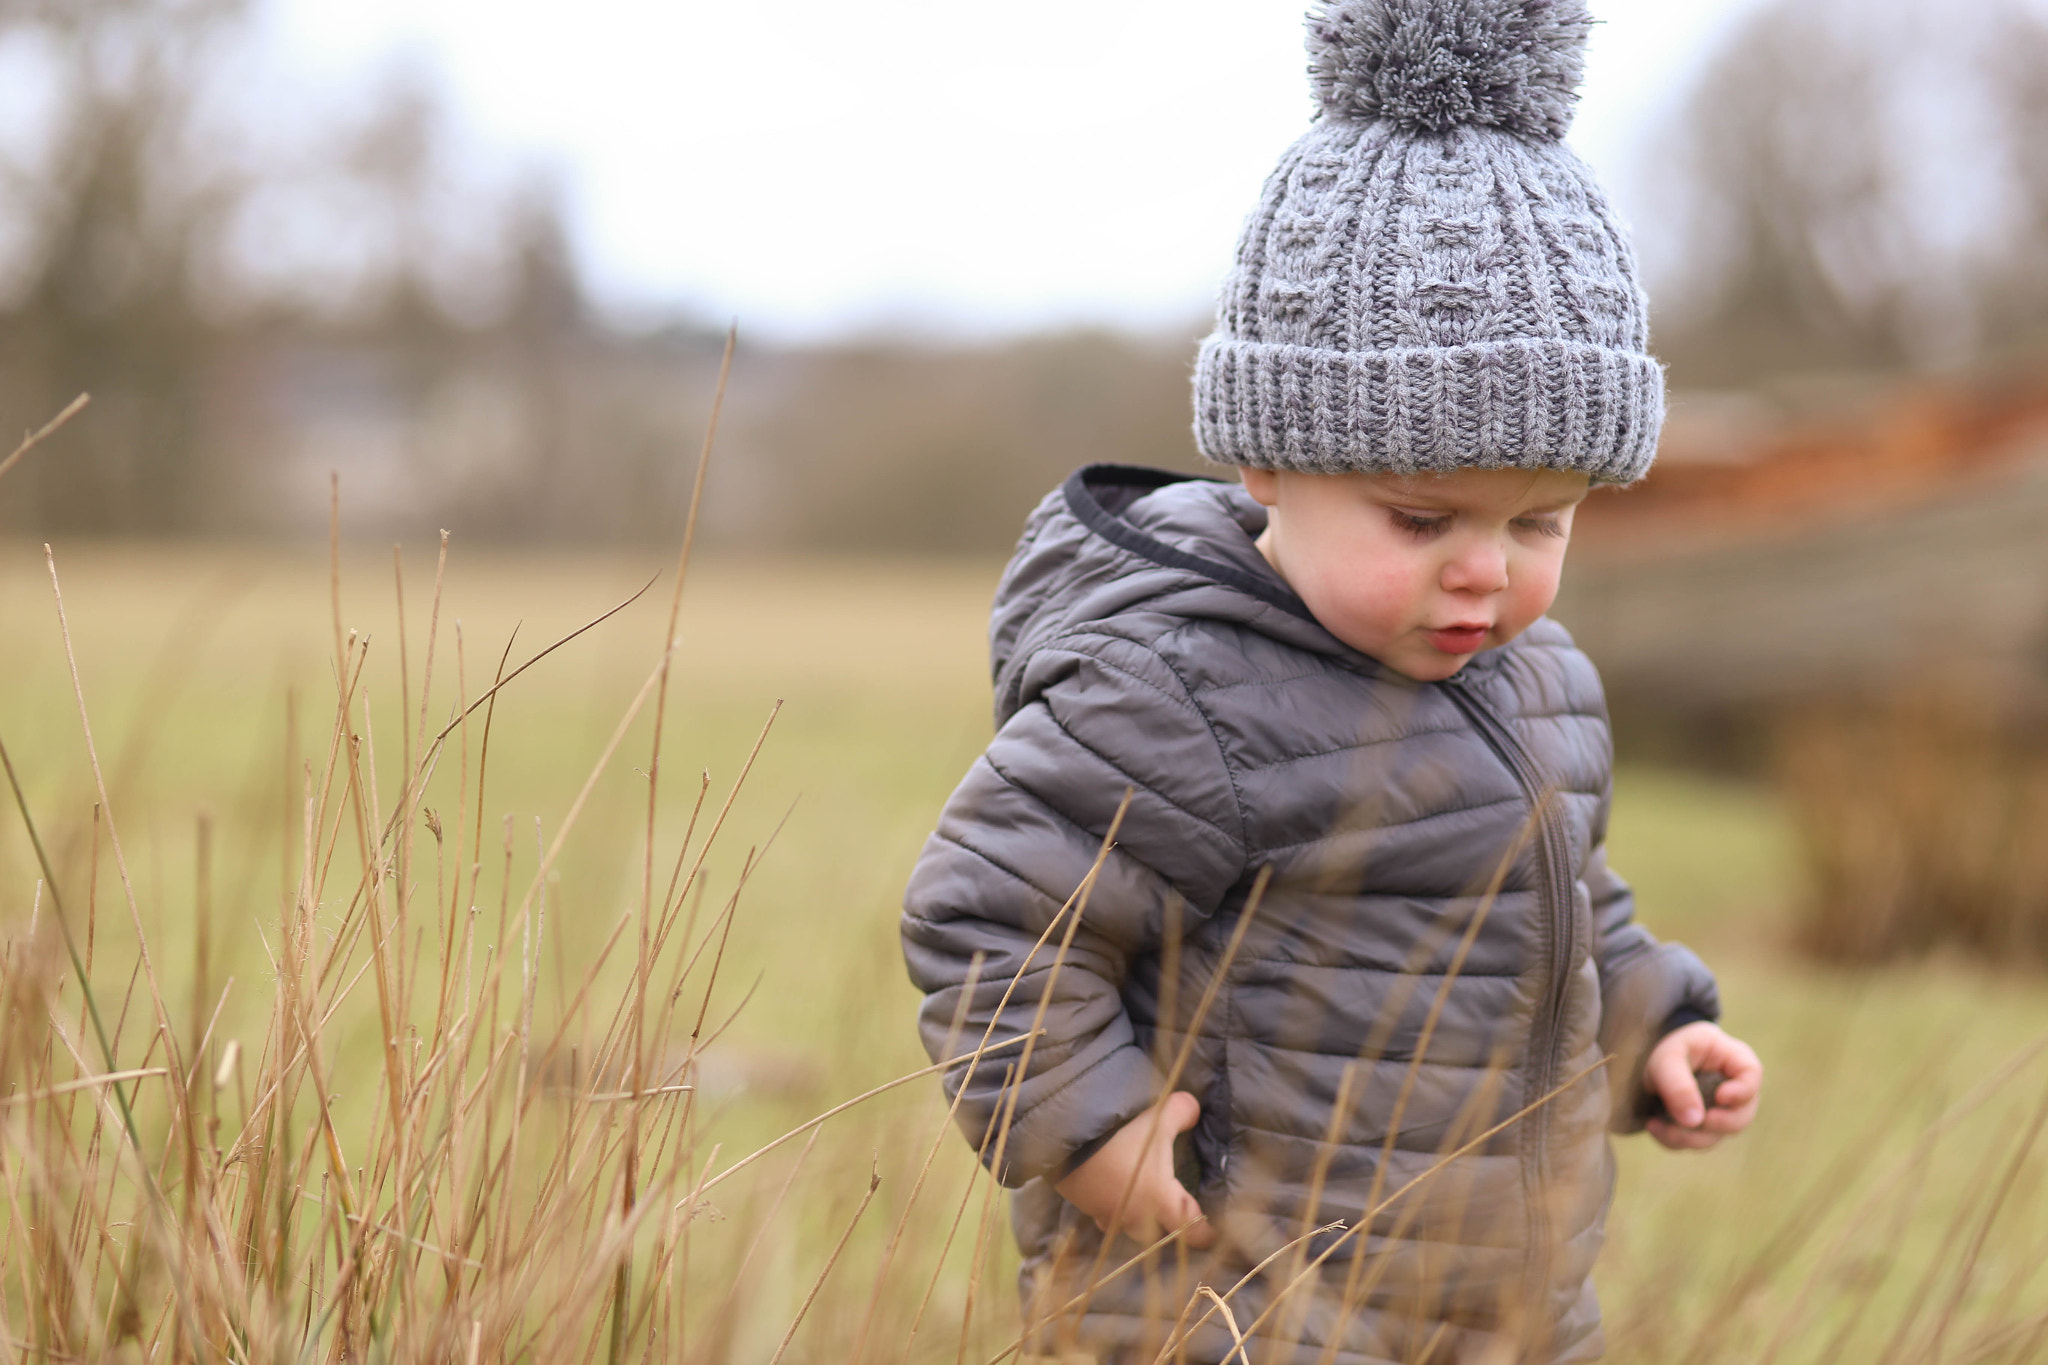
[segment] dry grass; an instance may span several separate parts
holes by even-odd
[[[991,565],[946,577],[926,565],[712,566],[691,584],[677,655],[666,652],[672,579],[493,694],[497,677],[647,582],[634,565],[479,560],[394,581],[375,562],[345,561],[338,583],[289,556],[82,546],[47,572],[39,546],[0,555],[0,619],[11,642],[0,715],[22,802],[0,842],[0,1185],[0,1334],[21,1359],[994,1361],[1019,1337],[1001,1203],[952,1129],[915,1046],[892,930],[894,897],[939,799],[987,732],[977,636]],[[2038,1150],[2048,1002],[2037,983],[1937,966],[1835,976],[1772,952],[1765,925],[1793,894],[1779,813],[1750,793],[1625,774],[1614,842],[1649,906],[1672,905],[1721,963],[1736,1022],[1773,1064],[1773,1108],[1743,1142],[1695,1161],[1629,1144],[1602,1277],[1616,1359],[1639,1361],[2031,1361],[2048,1341],[2048,1166]],[[1192,1296],[1184,1321],[1237,1322],[1253,1362],[1276,1358],[1265,1324],[1223,1283]]]
[[[1953,687],[1874,701],[1846,701],[1801,713],[1786,725],[1783,766],[1813,883],[1801,933],[1806,948],[1829,960],[1867,963],[1951,946],[1996,962],[2048,963],[2048,761],[2038,724],[2028,727],[2006,709]]]
[[[193,624],[169,632],[120,751],[101,754],[56,558],[45,556],[91,803],[88,819],[50,811],[47,774],[4,754],[15,824],[34,874],[26,915],[9,918],[0,988],[0,1164],[10,1216],[0,1252],[0,1336],[35,1358],[425,1359],[758,1358],[765,1307],[751,1301],[764,1239],[806,1159],[893,1132],[881,1098],[930,1072],[920,1067],[749,1148],[702,1136],[735,1088],[775,1089],[773,1077],[713,1050],[753,990],[720,987],[747,882],[773,836],[725,861],[730,880],[712,892],[713,862],[775,711],[767,707],[738,769],[715,791],[708,772],[660,780],[687,546],[674,567],[666,630],[552,825],[488,816],[500,707],[524,672],[614,613],[606,612],[542,648],[472,655],[459,623],[444,621],[445,543],[425,613],[409,622],[402,562],[394,565],[394,635],[384,649],[345,624],[338,545],[329,580],[330,706],[286,701],[282,735],[228,809],[196,813],[185,894],[165,896],[157,829],[140,858],[128,812],[191,657]],[[560,888],[564,854],[586,816],[620,817],[616,773],[638,751],[639,858],[620,913],[595,924]],[[937,1271],[920,1245],[893,1276],[857,1286],[875,1359],[899,1359]],[[772,1352],[780,1360],[841,1262],[885,1166],[875,1153],[872,1174]],[[975,1192],[969,1161],[919,1126],[914,1186],[939,1178],[956,1206]],[[746,1253],[692,1251],[698,1228],[744,1210],[755,1227]],[[245,911],[264,852],[260,829],[277,839],[275,912],[222,917],[221,900]],[[893,1246],[918,1210],[914,1194],[894,1207]],[[46,762],[56,735],[38,723],[29,746]],[[821,1150],[822,1124],[852,1112],[837,1138]],[[893,1142],[888,1173],[901,1177],[908,1147]],[[800,1075],[786,1086],[803,1102],[818,1084]],[[155,758],[175,778],[185,755]]]

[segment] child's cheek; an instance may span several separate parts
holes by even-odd
[[[1417,624],[1427,593],[1426,579],[1381,562],[1364,566],[1349,578],[1331,584],[1338,614],[1352,633],[1370,641],[1372,651],[1384,646],[1405,630]]]
[[[1557,552],[1534,555],[1522,565],[1519,573],[1511,573],[1510,610],[1502,625],[1511,625],[1517,634],[1546,613],[1554,602],[1561,579],[1563,556],[1560,548]]]
[[[1403,629],[1420,623],[1432,596],[1438,591],[1437,580],[1441,570],[1434,558],[1403,548],[1404,552],[1376,557],[1361,581],[1361,594],[1374,617],[1390,630]]]

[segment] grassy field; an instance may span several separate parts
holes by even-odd
[[[182,1110],[166,1076],[133,1081],[139,1151],[169,1151],[185,1114],[214,1119],[205,1178],[164,1165],[122,1158],[104,1086],[0,1110],[11,1221],[0,1251],[0,1331],[57,1359],[104,1350],[209,1359],[171,1251],[142,1234],[148,1218],[180,1220],[186,1248],[210,1234],[189,1200],[201,1184],[224,1209],[275,1198],[271,1299],[297,1306],[379,1291],[331,1320],[241,1322],[215,1346],[235,1358],[270,1359],[312,1335],[306,1358],[606,1358],[811,1361],[991,1359],[1016,1333],[1005,1231],[962,1143],[947,1137],[936,1082],[922,1078],[853,1109],[722,1178],[741,1157],[841,1101],[924,1066],[894,935],[899,890],[939,804],[989,733],[982,627],[996,563],[698,562],[683,598],[653,828],[654,902],[674,906],[641,1036],[652,1078],[687,1073],[695,1089],[605,1107],[630,1081],[623,1045],[648,859],[648,769],[670,569],[654,559],[463,551],[449,557],[424,713],[420,699],[436,592],[433,546],[407,550],[401,627],[390,554],[346,551],[339,597],[360,781],[334,738],[337,644],[326,558],[316,551],[60,544],[56,563],[110,820],[93,816],[98,794],[41,546],[0,544],[0,729],[83,948],[114,1061],[90,1054],[86,1019],[22,820],[0,821],[0,920],[7,936],[9,1026],[0,1065],[18,1098],[105,1069],[158,1069],[174,1036],[192,1081]],[[1721,970],[1731,1026],[1758,1045],[1771,1076],[1754,1133],[1703,1157],[1627,1142],[1601,1282],[1617,1361],[2033,1359],[2048,1306],[2048,1164],[2031,1146],[2048,1065],[2022,1052],[2048,1031],[2044,983],[1942,961],[1849,976],[1810,967],[1788,948],[1800,876],[1783,815],[1767,792],[1672,773],[1621,773],[1612,849],[1655,930],[1693,943]],[[459,1107],[511,1087],[534,1114],[496,1179],[445,1136]],[[407,765],[495,677],[653,582],[643,597],[524,672],[486,709],[455,729],[403,822]],[[266,1100],[261,1075],[286,1076],[295,1044],[277,1002],[313,977],[328,1115],[308,1071]],[[649,1110],[636,1188],[662,1190],[664,1214],[620,1227],[620,1109]],[[366,881],[352,802],[397,831]],[[54,1254],[88,1285],[58,1305],[40,1275]],[[528,1247],[532,1276],[492,1281],[506,1246]],[[69,1211],[72,1230],[54,1252],[35,1209]],[[507,1134],[484,1103],[476,1151],[501,1150]],[[291,966],[292,923],[328,972]],[[557,1253],[521,1243],[522,1219],[560,1239]],[[471,1031],[459,1054],[437,1051],[457,1015]],[[64,1024],[55,1037],[21,1021],[43,1007]],[[230,1274],[207,1303],[253,1293]],[[326,879],[307,901],[309,845]],[[268,1139],[235,1146],[257,1111]]]

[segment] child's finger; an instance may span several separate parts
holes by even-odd
[[[1741,1041],[1723,1034],[1713,1040],[1709,1064],[1723,1076],[1704,1121],[1707,1126],[1720,1133],[1735,1133],[1745,1128],[1753,1117],[1760,1097],[1763,1068],[1754,1051]]]
[[[1750,1093],[1744,1095],[1734,1082],[1725,1082],[1717,1093],[1715,1105],[1708,1110],[1701,1125],[1704,1129],[1725,1135],[1737,1133],[1749,1126],[1760,1106],[1754,1078],[1745,1081]]]
[[[1145,1243],[1158,1239],[1164,1227],[1171,1227],[1175,1221],[1155,1185],[1148,1182],[1134,1190],[1118,1227],[1104,1231],[1120,1232],[1135,1241]]]
[[[1646,1086],[1663,1100],[1666,1112],[1677,1126],[1690,1129],[1696,1127],[1705,1115],[1706,1108],[1686,1050],[1674,1047],[1658,1049],[1652,1053],[1645,1077]]]
[[[1162,1118],[1161,1127],[1169,1138],[1193,1127],[1201,1116],[1201,1107],[1198,1100],[1191,1092],[1175,1091],[1160,1101]]]
[[[1647,1130],[1654,1139],[1667,1148],[1674,1150],[1704,1150],[1712,1147],[1720,1141],[1721,1134],[1702,1128],[1684,1128],[1664,1119],[1652,1119],[1646,1126]]]
[[[1757,1106],[1757,1083],[1753,1081],[1721,1081],[1719,1090],[1714,1092],[1714,1107],[1707,1113],[1725,1113],[1729,1111],[1754,1111]]]
[[[1731,1077],[1723,1081],[1715,1093],[1715,1110],[1733,1110],[1755,1105],[1760,1088],[1757,1078],[1752,1077]]]
[[[1722,1034],[1713,1041],[1711,1064],[1725,1076],[1722,1091],[1726,1098],[1717,1100],[1717,1105],[1734,1108],[1755,1098],[1760,1092],[1763,1075],[1762,1063],[1752,1048],[1738,1039]]]
[[[1696,1131],[1719,1136],[1727,1136],[1743,1131],[1749,1124],[1755,1113],[1754,1102],[1743,1106],[1732,1108],[1725,1108],[1718,1105],[1708,1111]]]
[[[1211,1245],[1215,1238],[1214,1230],[1207,1222],[1199,1204],[1178,1181],[1168,1180],[1162,1185],[1148,1189],[1143,1200],[1134,1199],[1134,1209],[1126,1221],[1126,1233],[1141,1243],[1154,1241],[1178,1229],[1186,1228],[1183,1238],[1191,1248],[1200,1249]]]
[[[1174,1227],[1186,1227],[1183,1239],[1191,1249],[1205,1249],[1213,1245],[1216,1239],[1215,1229],[1207,1220],[1199,1204],[1185,1188],[1175,1184],[1179,1207],[1173,1223]]]

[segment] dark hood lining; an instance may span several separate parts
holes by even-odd
[[[1233,565],[1184,552],[1148,534],[1124,519],[1121,513],[1140,498],[1163,487],[1185,482],[1222,483],[1226,481],[1139,466],[1099,463],[1081,467],[1066,479],[1062,492],[1069,509],[1084,525],[1118,546],[1161,565],[1203,576],[1317,625],[1316,619],[1299,597],[1277,581],[1260,578]]]

